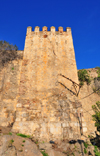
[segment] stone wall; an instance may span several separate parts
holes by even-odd
[[[68,138],[72,139],[74,138],[75,139],[80,137],[80,132],[79,125],[77,117],[77,113],[76,108],[81,105],[77,100],[75,103],[75,96],[72,98],[70,98],[70,94],[64,94],[67,92],[63,93],[63,95],[61,90],[53,90],[52,95],[47,96],[47,92],[45,97],[45,94],[44,97],[40,95],[35,98],[31,99],[17,99],[19,100],[17,104],[16,115],[16,119],[13,127],[13,131],[32,135],[39,140],[44,140],[48,141],[51,139],[55,140],[60,139],[68,139]]]
[[[7,63],[4,67],[3,66],[1,71],[0,69],[0,125],[3,126],[7,126],[11,124],[15,121],[16,111],[15,113],[16,109],[16,99],[18,95],[18,91],[20,78],[20,72],[21,64],[21,60],[14,60],[14,61]]]
[[[0,125],[5,126],[13,126],[11,131],[32,135],[39,140],[44,140],[48,141],[51,139],[55,140],[60,139],[76,139],[81,137],[81,134],[87,135],[95,131],[94,123],[91,118],[91,114],[93,114],[92,108],[91,108],[93,104],[100,99],[100,98],[97,94],[93,93],[93,81],[90,86],[85,85],[81,88],[78,98],[76,94],[79,89],[77,71],[74,51],[72,37],[70,28],[67,28],[67,31],[65,32],[62,27],[59,27],[59,31],[55,31],[55,27],[51,27],[51,31],[47,31],[47,27],[43,27],[43,31],[39,31],[39,27],[35,27],[35,31],[32,31],[32,27],[28,27],[27,32],[24,51],[18,51],[19,54],[23,55],[23,58],[21,59],[14,60],[5,65],[0,72]],[[96,75],[96,71],[91,71],[91,76]]]
[[[41,32],[39,31],[39,27],[36,27],[34,32],[32,32],[32,28],[28,26],[27,30],[27,34],[25,42],[25,46],[21,68],[20,78],[19,91],[17,100],[16,111],[16,119],[13,127],[13,131],[17,131],[21,133],[25,133],[34,134],[32,135],[41,139],[45,139],[49,140],[50,138],[55,139],[79,137],[80,136],[79,129],[79,125],[77,117],[77,113],[76,108],[79,103],[80,102],[76,102],[78,99],[72,94],[68,90],[64,89],[66,88],[74,92],[76,91],[72,85],[72,82],[65,78],[61,76],[61,74],[69,78],[78,83],[76,64],[72,39],[71,30],[69,27],[65,33],[62,27],[59,27],[59,31],[56,32],[54,27],[52,27],[50,32],[47,31],[47,27],[43,27],[43,31]]]

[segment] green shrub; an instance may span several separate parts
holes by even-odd
[[[84,145],[86,149],[88,147],[88,143],[84,142]]]
[[[34,142],[37,144],[38,144],[38,141]]]
[[[85,155],[87,152],[86,147],[84,150]]]
[[[44,156],[48,156],[47,152],[46,154],[45,151],[41,151],[42,155]]]
[[[96,69],[99,69],[97,70],[98,76],[99,78],[100,76],[100,67],[96,67]]]
[[[9,135],[12,135],[11,131],[10,133],[9,131]]]
[[[100,132],[100,101],[97,101],[95,106],[94,104],[92,107],[92,108],[95,113],[96,114],[92,115],[93,119],[95,122],[95,126],[96,126],[98,131]]]
[[[94,150],[95,156],[100,156],[100,152],[98,150],[97,146],[94,146]]]
[[[26,140],[23,140],[23,144],[25,141]]]
[[[80,83],[80,86],[82,86],[84,85],[84,82],[80,81],[79,85]]]
[[[13,139],[9,141],[12,143],[15,141]]]
[[[78,72],[78,76],[80,83],[81,87],[84,83],[85,82],[89,85],[91,81],[90,77],[88,73],[85,69],[80,70]]]
[[[18,133],[15,135],[20,136],[26,138],[30,138],[30,135],[20,134],[22,133]]]
[[[93,138],[93,136],[92,135],[88,135],[88,138]]]

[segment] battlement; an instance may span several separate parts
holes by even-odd
[[[42,26],[42,31],[40,31],[40,27],[36,26],[34,29],[34,31],[32,31],[32,27],[30,26],[28,27],[27,28],[27,35],[33,33],[37,33],[38,35],[39,32],[45,34],[53,33],[54,34],[65,34],[66,32],[66,34],[70,32],[71,32],[71,28],[69,27],[66,28],[66,31],[64,31],[63,27],[59,26],[61,27],[58,27],[58,31],[55,30],[57,29],[53,26],[50,27],[50,31],[48,31],[48,27],[44,26],[43,28]]]

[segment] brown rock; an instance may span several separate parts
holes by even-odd
[[[53,150],[54,149],[50,149],[45,151],[47,153],[48,153],[49,156],[66,156],[66,154],[64,154],[61,152]]]
[[[42,150],[47,150],[52,148],[52,144],[48,143],[40,143],[39,145],[39,149]]]
[[[9,148],[8,147],[7,151],[4,152],[2,156],[16,156],[17,154],[17,152],[14,146],[13,146]]]
[[[0,156],[16,156],[16,154],[19,156],[42,156],[41,152],[39,151],[35,143],[31,142],[31,140],[29,139],[14,135],[10,136],[12,135],[2,135],[4,136],[0,136],[1,145],[0,148]]]

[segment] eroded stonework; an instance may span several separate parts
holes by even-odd
[[[24,53],[23,58],[21,69],[19,89],[19,95],[17,99],[16,118],[13,128],[16,132],[18,129],[20,133],[26,133],[33,134],[34,137],[50,140],[50,138],[55,139],[60,138],[58,139],[65,138],[73,138],[73,132],[75,132],[74,137],[79,137],[79,127],[77,119],[75,119],[73,113],[76,114],[76,107],[75,109],[72,103],[75,103],[77,105],[74,100],[71,99],[71,102],[69,99],[71,95],[64,89],[63,85],[67,87],[71,90],[73,90],[72,83],[60,75],[68,76],[67,77],[78,83],[76,64],[75,60],[73,44],[72,39],[71,30],[69,27],[65,33],[62,27],[60,27],[58,32],[56,32],[54,27],[52,27],[50,32],[47,31],[47,27],[43,27],[43,31],[40,32],[38,27],[36,27],[34,33],[31,27],[28,27],[27,30]]]
[[[13,125],[12,131],[21,133],[26,134],[32,135],[39,140],[44,140],[48,141],[52,139],[54,140],[67,139],[76,139],[81,137],[81,134],[87,134],[87,128],[86,117],[84,121],[84,116],[83,112],[82,105],[81,95],[77,96],[78,91],[79,89],[77,71],[74,51],[71,30],[72,29],[68,28],[64,32],[62,27],[59,27],[59,31],[55,31],[55,27],[51,27],[51,31],[47,31],[47,27],[43,27],[43,31],[39,31],[39,27],[35,27],[35,29],[33,32],[31,27],[28,27],[26,36],[24,52],[23,53],[23,59],[17,60],[12,61],[6,66],[2,69],[0,79],[1,90],[0,99],[1,97],[0,104],[1,109],[0,114],[0,125],[4,126]],[[74,86],[77,85],[77,87]]]

